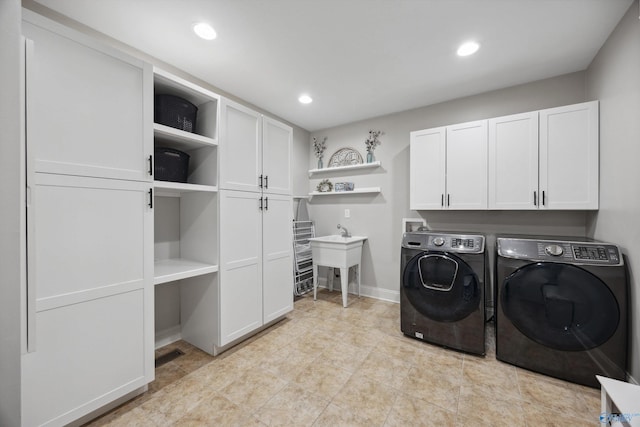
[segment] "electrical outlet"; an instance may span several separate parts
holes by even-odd
[[[344,217],[346,218],[350,218],[351,214],[350,216],[350,209],[345,209],[344,213]]]

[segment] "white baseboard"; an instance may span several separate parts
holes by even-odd
[[[400,302],[400,295],[399,291],[395,291],[362,284],[361,283],[360,295],[381,300],[398,303]],[[320,277],[318,281],[318,286],[321,288],[328,288],[326,277]],[[357,294],[357,284],[353,282],[349,283],[349,293]],[[336,278],[334,281],[334,291],[340,291],[340,280]]]
[[[170,328],[160,331],[156,332],[155,337],[155,349],[157,349],[182,339],[181,332],[181,325],[177,325]]]

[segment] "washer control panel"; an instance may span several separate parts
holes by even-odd
[[[545,241],[528,239],[506,238],[497,238],[498,254],[503,257],[530,260],[535,261],[568,262],[576,264],[597,265],[622,265],[622,259],[619,248],[615,245],[605,243],[595,242],[551,241]]]
[[[402,247],[407,248],[412,248],[426,250],[434,250],[458,253],[483,253],[485,249],[485,237],[481,235],[472,235],[443,233],[423,231],[411,232],[404,233],[403,238]]]

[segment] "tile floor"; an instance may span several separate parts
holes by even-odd
[[[175,343],[157,351],[161,355],[178,347],[187,354],[156,369],[156,380],[150,384],[149,391],[89,424],[96,426],[403,426],[573,426],[599,425],[600,394],[598,390],[569,383],[529,372],[495,360],[493,339],[489,342],[486,358],[463,354],[404,337],[399,330],[399,305],[368,298],[350,296],[349,308],[342,309],[339,292],[320,291],[317,302],[309,295],[299,298],[287,318],[240,345],[214,358],[184,342]]]

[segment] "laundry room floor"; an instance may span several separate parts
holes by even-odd
[[[340,292],[321,290],[317,302],[308,294],[296,300],[294,310],[287,318],[240,345],[214,358],[182,341],[157,350],[156,357],[180,348],[185,354],[157,368],[155,381],[150,384],[149,391],[93,421],[89,426],[267,426],[272,425],[309,426],[535,426],[554,426],[599,425],[600,391],[526,371],[496,360],[494,340],[490,340],[485,358],[445,349],[406,337],[400,332],[399,305],[369,298],[350,296],[348,308],[342,308]]]

